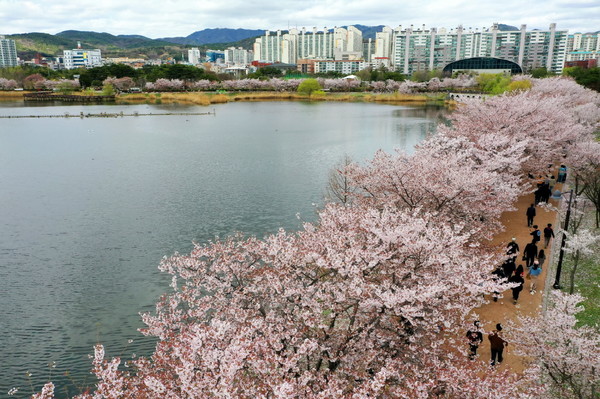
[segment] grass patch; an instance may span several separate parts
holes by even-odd
[[[586,259],[580,260],[575,277],[575,291],[585,297],[585,301],[581,304],[585,309],[577,314],[578,324],[583,325],[595,326],[599,325],[600,317],[600,258],[597,246],[594,255]],[[561,280],[562,290],[568,292],[569,274],[572,265],[567,255],[561,274]]]

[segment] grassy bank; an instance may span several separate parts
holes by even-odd
[[[0,101],[4,101],[3,100],[7,101],[22,100],[24,92],[22,91],[0,91]]]
[[[116,98],[117,104],[172,104],[205,105],[217,104],[240,101],[327,101],[350,102],[366,102],[398,104],[423,105],[433,103],[450,105],[443,95],[387,93],[370,93],[366,92],[346,93],[323,93],[310,96],[294,92],[236,92],[226,93],[194,92],[166,92],[164,93],[131,93],[119,94]],[[6,101],[23,100],[24,91],[0,91],[0,101]],[[73,92],[72,95],[90,95],[90,92]]]
[[[421,105],[432,103],[444,104],[445,100],[443,96],[413,95],[394,93],[389,94],[359,93],[326,93],[309,96],[293,92],[239,92],[222,94],[199,92],[189,92],[187,93],[148,93],[122,94],[117,97],[117,103],[124,104],[176,104],[207,105],[240,101],[329,101],[352,102],[370,102]]]

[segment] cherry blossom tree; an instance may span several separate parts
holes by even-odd
[[[17,88],[18,86],[17,82],[16,81],[12,79],[0,78],[0,90],[13,90]]]
[[[440,131],[448,135],[465,136],[476,143],[489,135],[493,137],[507,137],[513,139],[513,142],[521,142],[526,144],[524,155],[527,159],[521,163],[524,173],[543,174],[547,173],[547,165],[556,163],[569,153],[569,146],[584,138],[590,140],[594,129],[591,125],[579,123],[573,112],[566,105],[564,99],[559,96],[552,97],[532,94],[528,92],[519,92],[515,94],[507,94],[490,98],[485,101],[477,100],[465,100],[465,105],[461,107],[461,111],[449,115],[453,126],[449,127],[441,126]]]
[[[209,394],[215,397],[349,397],[361,397],[386,393],[392,397],[433,397],[432,392],[456,392],[462,388],[451,378],[449,370],[455,362],[445,347],[452,344],[456,328],[467,312],[484,300],[482,296],[500,288],[482,264],[493,264],[459,230],[426,215],[390,208],[381,209],[328,205],[321,213],[317,224],[308,224],[297,234],[279,233],[263,240],[234,238],[204,246],[197,245],[189,256],[176,255],[163,261],[161,269],[173,275],[173,292],[158,302],[155,315],[145,314],[143,318],[148,327],[142,332],[160,339],[153,357],[134,360],[135,374],[119,371],[120,359],[104,360],[103,348],[96,347],[95,372],[100,379],[96,394],[136,392],[132,397],[195,397]],[[476,384],[487,395],[490,389],[478,379]]]
[[[35,88],[35,86],[36,82],[40,82],[45,80],[45,78],[40,74],[33,74],[28,76],[23,79],[23,88],[27,90],[31,90]]]
[[[103,85],[110,84],[115,88],[120,91],[126,91],[130,89],[135,86],[135,83],[132,78],[128,77],[117,78],[113,77],[109,77],[103,81]]]
[[[519,194],[523,193],[519,178],[509,173],[501,173],[508,168],[511,161],[517,162],[515,154],[489,154],[485,156],[466,140],[448,138],[442,135],[428,141],[417,149],[414,155],[410,156],[400,153],[392,155],[379,151],[366,167],[355,164],[349,166],[347,170],[351,185],[359,188],[361,194],[354,200],[375,207],[384,205],[413,210],[421,210],[432,213],[439,219],[456,226],[460,226],[466,231],[477,231],[478,239],[489,238],[501,228],[500,216],[503,211],[510,209]]]
[[[532,359],[533,363],[540,369],[538,376],[547,388],[546,397],[550,398],[571,399],[596,399],[600,388],[600,336],[597,327],[582,326],[577,327],[576,314],[583,309],[577,305],[584,300],[580,295],[569,295],[557,290],[550,293],[550,306],[543,317],[520,316],[518,323],[511,325],[508,331],[512,331],[511,341],[516,343],[517,352]]]

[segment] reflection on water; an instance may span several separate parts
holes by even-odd
[[[138,312],[151,311],[159,295],[168,290],[169,278],[156,270],[162,256],[191,250],[192,241],[203,242],[238,231],[259,236],[275,232],[280,227],[290,230],[299,228],[298,212],[303,220],[314,220],[314,204],[321,202],[329,169],[347,155],[358,161],[370,158],[379,148],[389,151],[399,147],[410,153],[414,145],[433,132],[443,110],[371,104],[309,103],[239,103],[211,106],[215,116],[161,116],[110,118],[62,118],[0,119],[0,292],[3,300],[0,309],[0,392],[3,396],[12,386],[28,387],[27,371],[36,390],[52,375],[59,397],[78,393],[76,386],[93,386],[88,355],[97,341],[106,345],[108,355],[151,354],[154,343],[135,331],[142,326]],[[33,104],[27,107],[13,103],[0,103],[0,115],[54,115],[109,112],[141,113],[174,110],[182,112],[207,112],[207,107],[155,106]],[[50,369],[46,364],[56,361],[56,368]]]

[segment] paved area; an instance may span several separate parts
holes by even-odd
[[[506,321],[511,320],[515,321],[518,315],[533,315],[541,313],[543,296],[546,290],[552,290],[554,280],[553,269],[548,276],[549,265],[552,261],[552,245],[560,245],[560,241],[554,244],[554,238],[546,250],[546,259],[543,266],[543,271],[537,282],[537,291],[532,295],[529,290],[530,280],[525,279],[525,286],[520,295],[517,305],[514,305],[511,290],[504,291],[496,303],[492,301],[476,310],[484,330],[488,332],[494,329],[497,323],[501,323],[504,327]],[[517,210],[504,213],[501,218],[506,230],[495,235],[490,245],[504,247],[515,237],[520,248],[520,252],[516,262],[517,266],[522,264],[526,275],[527,269],[521,255],[526,244],[531,242],[531,228],[527,227],[526,209],[534,202],[534,193],[521,197],[515,205]],[[527,366],[528,360],[515,354],[515,345],[511,343],[504,349],[504,362],[497,367],[508,368],[520,374]],[[544,249],[543,229],[548,223],[552,223],[555,233],[558,229],[556,221],[557,216],[555,212],[546,211],[536,206],[536,215],[534,221],[542,232],[542,238],[537,250]],[[479,358],[489,363],[491,355],[489,341],[486,335],[478,351]],[[557,206],[557,200],[550,200],[551,204]],[[556,188],[561,189],[561,183]]]

